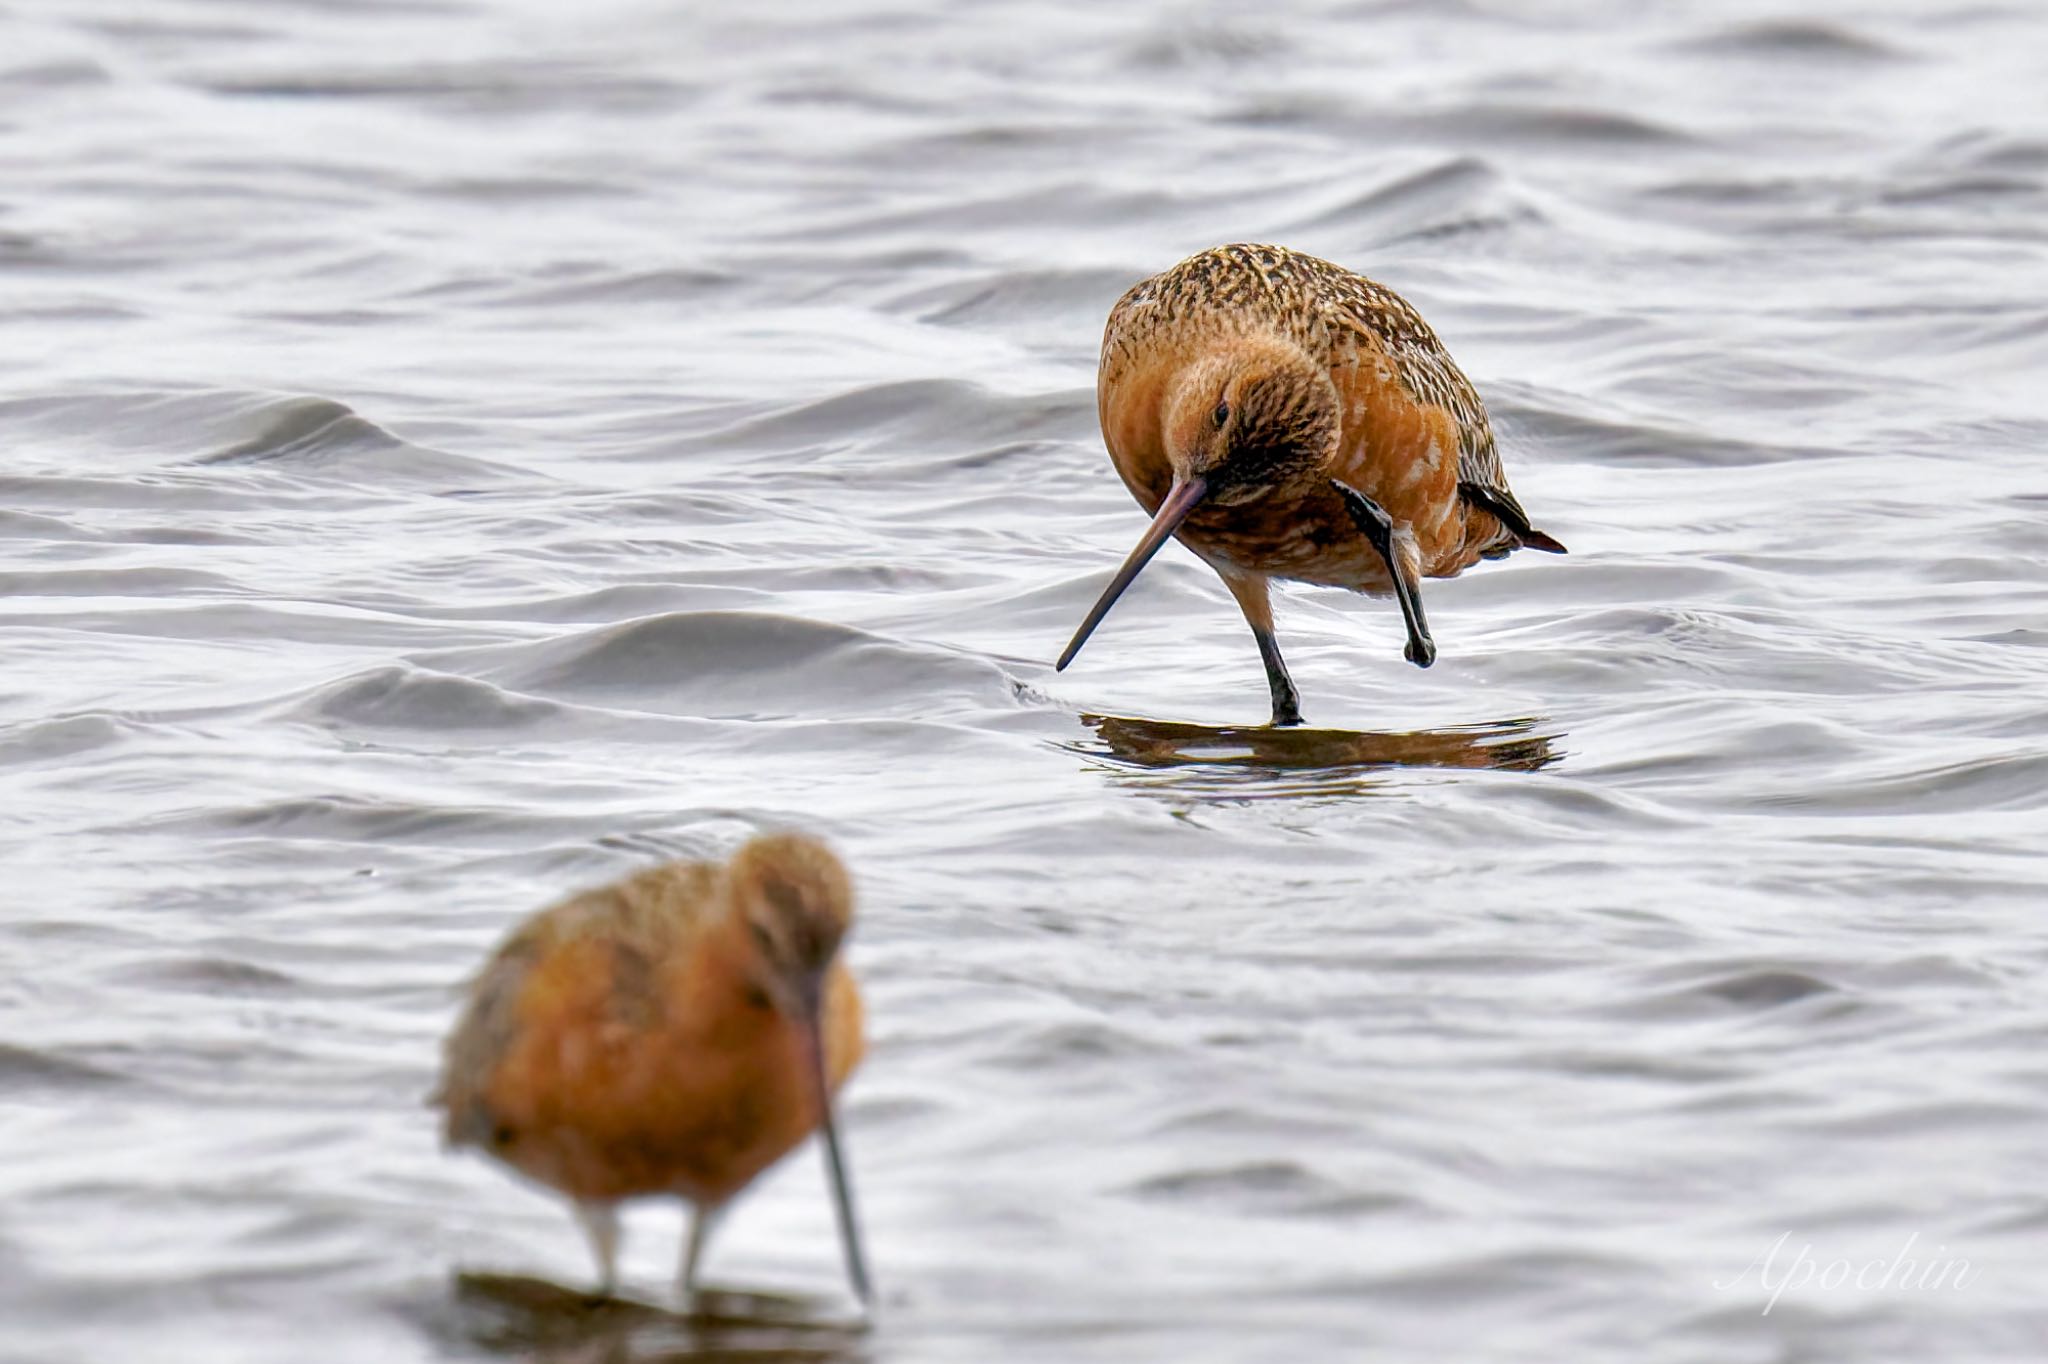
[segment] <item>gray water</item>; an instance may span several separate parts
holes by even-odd
[[[0,0],[0,817],[10,894],[0,918],[0,1358],[14,1361],[782,1358],[908,1361],[2038,1361],[2048,1354],[2048,859],[2048,11],[2030,3],[979,5]],[[787,823],[829,836],[857,872],[873,1052],[849,1091],[848,1135],[883,1303],[873,1331],[850,1333],[816,1151],[774,1171],[713,1244],[714,1283],[797,1299],[723,1327],[575,1305],[590,1264],[561,1209],[477,1161],[444,1157],[422,1103],[461,979],[517,917],[571,889]],[[1101,320],[1124,287],[1196,249],[1231,239],[1280,240],[1374,274],[1429,316],[1491,405],[1516,491],[1572,556],[1520,555],[1425,589],[1442,660],[1412,669],[1390,604],[1299,588],[1279,602],[1280,631],[1318,735],[1282,742],[1212,730],[1264,718],[1258,655],[1219,581],[1178,547],[1165,552],[1065,675],[1048,664],[1144,522],[1101,452],[1092,389]],[[630,1222],[633,1295],[664,1302],[678,1219],[655,1207]]]

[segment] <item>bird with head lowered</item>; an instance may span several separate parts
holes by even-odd
[[[1454,576],[1473,564],[1525,547],[1563,554],[1565,546],[1533,526],[1506,480],[1487,415],[1473,387],[1414,308],[1386,287],[1326,261],[1275,246],[1233,245],[1208,250],[1131,288],[1111,311],[1097,381],[1102,432],[1118,474],[1154,520],[1083,621],[1056,664],[1063,671],[1124,591],[1168,538],[1177,538],[1218,572],[1250,623],[1267,672],[1275,726],[1301,723],[1300,701],[1274,635],[1268,583],[1278,577],[1396,598],[1404,618],[1407,660],[1427,668],[1437,656],[1420,597],[1421,578]]]

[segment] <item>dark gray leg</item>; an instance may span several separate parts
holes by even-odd
[[[1353,521],[1373,545],[1387,565],[1397,599],[1403,613],[1408,637],[1403,656],[1419,667],[1428,668],[1436,658],[1436,650],[1429,632],[1421,601],[1419,586],[1407,572],[1394,549],[1392,519],[1375,501],[1345,484],[1332,479],[1332,485],[1340,494]]]
[[[1302,724],[1299,697],[1278,648],[1272,616],[1268,580],[1264,574],[1220,567],[1218,572],[1238,603],[1257,642],[1267,675],[1272,704],[1271,724],[1276,727]]]
[[[1255,626],[1253,630],[1267,674],[1272,703],[1271,724],[1276,727],[1300,725],[1303,721],[1298,694],[1285,665],[1272,630]]]

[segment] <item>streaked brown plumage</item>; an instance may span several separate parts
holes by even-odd
[[[1533,527],[1507,484],[1485,409],[1470,383],[1411,305],[1387,288],[1331,263],[1277,246],[1238,244],[1205,251],[1130,289],[1109,314],[1097,382],[1103,434],[1118,474],[1155,521],[1058,662],[1064,669],[1116,597],[1171,534],[1219,572],[1251,624],[1267,667],[1276,725],[1300,722],[1298,698],[1273,638],[1268,580],[1277,576],[1398,598],[1408,627],[1407,657],[1425,668],[1436,655],[1421,608],[1419,579],[1454,576],[1481,558],[1496,558],[1525,546],[1563,553],[1563,545]]]
[[[689,1289],[712,1217],[751,1181],[815,1130],[824,1132],[850,1274],[864,1301],[868,1290],[829,1099],[862,1058],[862,1010],[857,987],[837,952],[853,912],[846,870],[824,845],[803,835],[777,834],[751,839],[727,864],[680,862],[656,867],[541,910],[512,933],[482,969],[448,1042],[438,1103],[450,1146],[473,1146],[571,1199],[592,1240],[606,1289],[612,1284],[619,1200],[648,1195],[677,1195],[695,1208],[682,1279]]]

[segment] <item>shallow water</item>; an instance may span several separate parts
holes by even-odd
[[[0,813],[14,894],[0,931],[0,1359],[754,1359],[1752,1361],[2041,1359],[2048,1274],[2048,472],[2048,10],[2016,4],[1504,4],[872,6],[37,0],[0,6]],[[884,1302],[876,1330],[848,1335],[816,1153],[801,1152],[736,1212],[713,1247],[713,1281],[807,1303],[738,1328],[578,1305],[588,1261],[557,1206],[437,1147],[425,1093],[457,983],[514,917],[572,888],[784,822],[825,832],[856,867],[875,1046],[848,1104],[849,1139]],[[1390,604],[1297,588],[1279,623],[1315,734],[1259,737],[1266,701],[1257,655],[1221,584],[1177,547],[1162,555],[1065,675],[1048,665],[1143,523],[1100,451],[1091,392],[1100,321],[1123,287],[1206,244],[1277,239],[1367,270],[1419,304],[1488,398],[1518,493],[1571,557],[1522,556],[1425,589],[1442,659],[1411,669]],[[1784,1284],[1899,1255],[1969,1261],[1962,1286]],[[632,1221],[628,1281],[658,1303],[675,1256],[676,1218],[654,1208]]]

